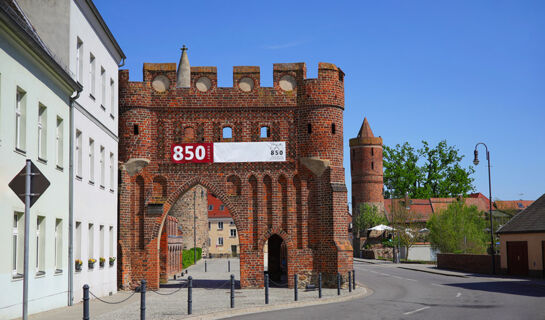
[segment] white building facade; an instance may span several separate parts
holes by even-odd
[[[0,253],[2,257],[0,261],[0,319],[10,319],[22,316],[24,243],[24,221],[29,218],[29,239],[28,310],[29,314],[67,305],[67,287],[70,264],[68,259],[69,217],[69,129],[71,96],[75,96],[81,88],[63,66],[55,61],[44,44],[33,30],[27,18],[14,1],[0,1],[0,182]],[[50,186],[33,206],[27,218],[24,213],[24,204],[7,185],[24,166],[27,158],[31,160],[50,182]]]
[[[92,293],[98,296],[104,296],[117,291],[117,227],[118,118],[118,68],[125,58],[124,54],[91,0],[51,0],[49,6],[38,0],[19,0],[24,10],[29,12],[34,25],[46,43],[51,43],[52,49],[63,61],[73,74],[75,80],[83,86],[83,90],[73,104],[73,112],[70,132],[72,144],[72,189],[71,218],[72,234],[68,237],[72,238],[71,265],[71,273],[69,281],[69,289],[73,304],[81,301],[83,284],[88,284]],[[52,18],[62,22],[52,26]]]

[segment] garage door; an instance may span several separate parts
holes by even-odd
[[[508,270],[509,274],[515,275],[526,276],[528,275],[528,250],[526,241],[507,241],[507,254]]]

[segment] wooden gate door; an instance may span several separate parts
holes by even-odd
[[[508,274],[514,275],[527,276],[529,267],[528,266],[528,250],[526,241],[507,241],[507,250]]]

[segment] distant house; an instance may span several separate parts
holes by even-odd
[[[208,192],[208,233],[209,237],[208,242],[209,250],[208,255],[210,258],[219,257],[224,257],[237,256],[240,251],[239,248],[239,240],[237,228],[229,210],[222,201],[217,198],[212,194]]]
[[[516,275],[540,277],[545,277],[545,193],[536,201],[515,216],[498,231],[500,238],[501,269],[505,273]]]

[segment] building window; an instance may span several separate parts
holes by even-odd
[[[76,78],[79,83],[83,83],[83,43],[82,41],[78,36],[77,41],[76,62]]]
[[[16,149],[22,151],[26,150],[26,92],[19,88],[17,88],[16,99],[16,124],[15,141],[15,145]]]
[[[232,137],[232,128],[227,126],[228,127],[224,127],[223,130],[222,135],[223,133],[223,139],[231,139]]]
[[[82,174],[82,132],[78,130],[76,130],[76,150],[75,155],[76,159],[75,164],[76,162],[76,177],[80,178],[81,180]]]
[[[115,227],[111,226],[109,228],[109,255],[110,257],[114,257],[114,228]]]
[[[24,240],[24,226],[22,218],[25,215],[21,212],[14,212],[13,218],[12,235],[13,242],[12,253],[12,275],[15,276],[22,275],[23,260]]]
[[[234,226],[235,224],[233,220],[231,220],[230,223],[231,226]]]
[[[90,91],[91,97],[91,98],[95,99],[95,92],[96,86],[95,82],[96,66],[96,61],[95,56],[91,53],[90,52],[89,67],[89,71],[90,87],[91,93]]]
[[[211,228],[211,222],[208,222],[208,230],[212,229]]]
[[[105,180],[105,150],[104,146],[100,146],[100,187],[104,188]]]
[[[230,236],[232,237],[236,237],[236,229],[230,229]]]
[[[47,108],[41,104],[39,104],[38,125],[38,155],[39,159],[46,160],[48,155],[46,153],[47,149]]]
[[[209,248],[211,245],[211,238],[208,238],[207,245]]]
[[[113,117],[115,117],[115,95],[115,83],[113,79],[110,79],[110,110],[110,115]]]
[[[334,134],[336,133],[336,127],[335,123],[332,123],[331,126],[331,133]]]
[[[45,248],[45,217],[41,216],[38,216],[36,222],[37,220],[36,237],[36,271],[39,275],[44,273],[45,255],[44,256]]]
[[[138,124],[134,124],[133,127],[133,134],[135,135],[139,135],[139,128]]]
[[[218,230],[223,230],[223,223],[224,222],[220,221],[218,223]]]
[[[307,127],[308,134],[311,134],[312,132],[312,126],[310,122],[309,124],[308,122]]]
[[[63,143],[64,145],[63,138],[64,133],[63,126],[63,119],[59,117],[57,117],[56,126],[56,163],[57,167],[62,168],[63,166]]]
[[[55,230],[55,241],[54,245],[55,255],[55,265],[56,271],[62,271],[62,251],[63,253],[62,247],[63,243],[62,240],[62,219],[56,219]]]
[[[109,169],[110,179],[110,190],[114,190],[115,177],[114,166],[114,160],[115,162],[114,154],[112,153],[110,153],[110,165]]]
[[[208,208],[209,211],[212,211],[214,207],[213,205],[209,205]]]
[[[374,170],[374,163],[372,160],[371,165],[371,169]]]
[[[101,79],[100,78],[101,84],[101,106],[105,111],[106,99],[106,77],[105,70],[101,65],[101,71],[100,75]]]
[[[81,251],[82,247],[81,240],[82,242],[82,231],[81,222],[77,222],[76,220],[75,227],[76,231],[75,232],[75,238],[74,257],[76,259],[82,259]]]
[[[266,126],[264,126],[260,128],[260,138],[269,138],[270,136],[270,128]]]
[[[223,211],[225,206],[222,204],[221,204],[219,208],[220,211]]]
[[[91,137],[89,140],[89,182],[94,184],[94,141]]]
[[[99,238],[100,248],[99,246],[100,253],[100,257],[104,258],[105,256],[105,247],[104,249],[105,243],[105,234],[104,225],[100,225],[99,228]]]
[[[223,246],[223,237],[218,237],[217,245],[219,246]]]
[[[94,224],[90,223],[89,222],[88,229],[88,259],[94,258]]]

